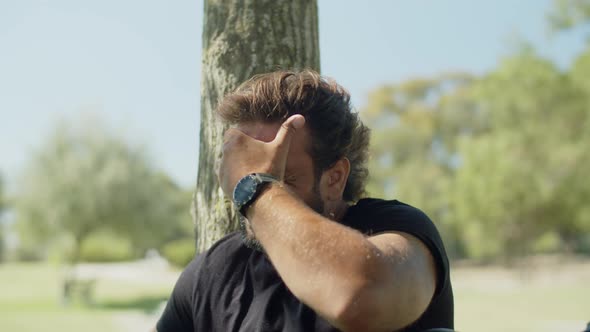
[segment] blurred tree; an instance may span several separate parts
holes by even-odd
[[[40,250],[54,245],[65,237],[72,239],[71,262],[78,261],[81,244],[95,232],[107,229],[129,238],[138,255],[146,249],[157,246],[170,239],[176,227],[176,218],[179,214],[178,189],[166,176],[156,171],[149,161],[143,148],[129,144],[95,121],[88,121],[75,128],[71,124],[63,123],[56,128],[41,148],[35,152],[21,182],[16,202],[17,224],[22,245]]]
[[[584,174],[589,169],[590,121],[587,109],[588,97],[567,73],[561,73],[555,66],[531,53],[524,53],[505,60],[500,67],[475,84],[473,88],[477,110],[485,114],[489,121],[490,130],[477,137],[459,139],[462,163],[453,186],[453,209],[456,219],[464,228],[470,254],[479,258],[503,254],[508,257],[529,252],[538,238],[546,232],[557,231],[567,246],[574,246],[579,233],[590,231],[587,205],[590,182]]]
[[[583,91],[586,95],[590,95],[590,47],[588,47],[575,61],[571,69],[569,74],[572,81],[575,85]]]
[[[462,255],[462,250],[460,231],[448,216],[450,212],[450,182],[455,171],[458,158],[455,138],[461,135],[473,135],[487,129],[485,118],[478,113],[474,112],[468,88],[473,80],[470,75],[459,73],[450,73],[431,79],[415,79],[400,84],[383,86],[370,94],[368,105],[361,112],[363,119],[372,129],[372,135],[370,169],[371,175],[367,189],[371,195],[386,197],[398,197],[402,200],[420,207],[435,220],[447,242],[451,256]]]
[[[5,245],[4,232],[4,225],[3,214],[5,207],[6,204],[4,194],[4,184],[2,175],[0,173],[0,262],[2,262],[4,258]]]
[[[2,176],[0,173],[0,215],[1,215],[5,207],[4,187],[4,181]]]
[[[196,228],[197,251],[201,252],[207,249],[217,240],[227,233],[238,229],[239,223],[235,212],[226,200],[218,186],[216,172],[220,158],[224,128],[219,122],[215,121],[214,110],[219,99],[255,74],[267,72],[280,68],[291,69],[313,68],[319,71],[320,64],[319,58],[318,24],[316,0],[278,1],[254,1],[234,0],[222,1],[206,0],[204,8],[203,53],[199,169],[192,210]]]
[[[587,24],[590,20],[590,0],[553,0],[553,9],[549,12],[548,17],[549,23],[552,29],[558,31],[572,28],[580,25]]]
[[[569,72],[561,72],[551,63],[538,57],[528,48],[520,53],[505,59],[499,67],[483,77],[475,79],[464,74],[444,75],[436,78],[413,80],[395,85],[384,86],[371,93],[367,107],[360,113],[373,130],[370,193],[390,197],[396,196],[425,210],[437,222],[453,256],[464,255],[477,258],[512,257],[529,252],[535,248],[537,242],[548,234],[557,235],[565,248],[579,249],[585,239],[582,235],[590,232],[590,209],[585,202],[590,201],[590,180],[587,173],[590,168],[590,116],[587,106],[590,100],[590,50],[578,58]]]
[[[554,0],[554,6],[548,17],[550,26],[554,31],[561,32],[566,32],[572,29],[576,29],[579,31],[581,27],[586,33],[587,37],[590,37],[590,0]],[[585,92],[586,96],[590,96],[590,43],[586,50],[575,62],[569,74],[574,84]],[[590,235],[586,234],[585,237],[576,236],[577,240],[573,248],[590,254]],[[578,221],[583,219],[590,224],[590,213],[587,208],[583,208],[577,211],[578,215]],[[588,164],[586,159],[579,164],[583,167]],[[587,177],[587,173],[577,174],[581,178]],[[581,144],[587,144],[587,137],[583,141],[582,139]],[[577,181],[576,184],[581,184]]]

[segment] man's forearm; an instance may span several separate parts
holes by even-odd
[[[248,216],[255,235],[262,245],[282,278],[293,294],[335,325],[337,320],[350,309],[351,303],[363,300],[357,297],[373,283],[379,282],[388,275],[388,263],[382,258],[378,249],[359,232],[322,216],[315,212],[280,185],[274,184],[261,195],[248,211]]]

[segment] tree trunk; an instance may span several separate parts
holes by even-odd
[[[239,223],[235,211],[218,186],[216,171],[220,160],[222,137],[225,128],[215,119],[214,110],[220,98],[254,75],[279,69],[298,69],[309,68],[319,71],[319,51],[317,5],[315,0],[298,0],[286,1],[264,0],[206,0],[204,8],[203,53],[202,65],[201,98],[200,150],[197,183],[191,211],[195,225],[197,252],[203,252],[224,235],[239,228]]]

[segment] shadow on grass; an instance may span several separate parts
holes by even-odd
[[[103,301],[96,303],[93,307],[98,309],[115,310],[140,310],[147,314],[151,314],[155,312],[163,302],[168,300],[168,296],[142,296],[144,297],[139,297],[122,300],[109,300]]]

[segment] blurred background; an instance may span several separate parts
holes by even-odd
[[[354,1],[318,0],[322,72],[349,89],[356,109],[373,131],[369,194],[403,201],[427,211],[440,229],[452,261],[456,308],[456,328],[461,331],[582,331],[590,317],[590,133],[590,0],[454,1]],[[146,331],[154,325],[181,269],[194,254],[193,225],[189,210],[198,164],[202,1],[151,1],[0,0],[0,331]]]

